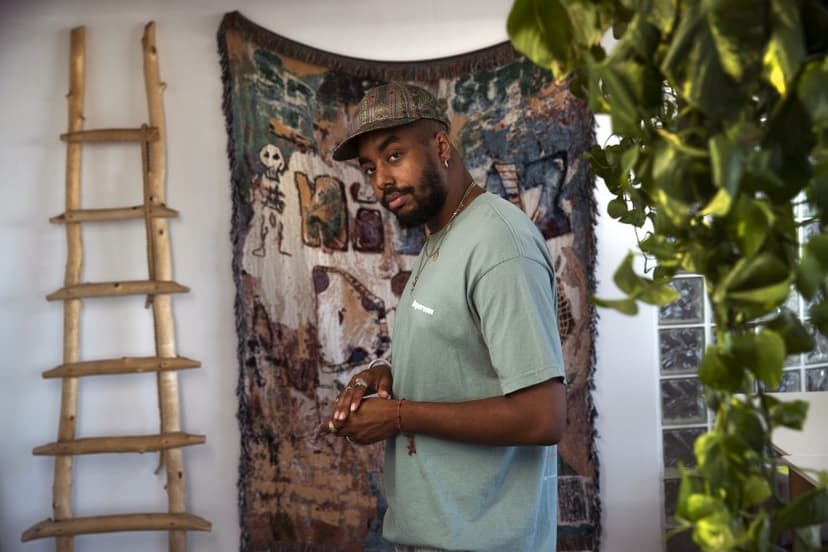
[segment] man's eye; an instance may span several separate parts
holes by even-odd
[[[400,159],[402,154],[399,152],[393,152],[388,156],[389,161],[395,161]]]
[[[372,167],[367,167],[363,169],[364,174],[368,176],[371,176],[375,171],[376,170]]]

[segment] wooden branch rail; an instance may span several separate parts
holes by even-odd
[[[46,296],[49,301],[99,297],[110,297],[136,295],[154,295],[189,292],[189,288],[175,282],[167,281],[141,280],[137,281],[86,283],[65,287]]]
[[[197,445],[205,443],[207,438],[203,435],[196,435],[179,432],[154,435],[127,436],[83,438],[67,441],[60,441],[34,448],[33,455],[38,456],[54,456],[117,453],[139,453],[152,452],[174,448]]]
[[[70,58],[70,86],[68,96],[68,132],[73,133],[83,131],[84,112],[86,52],[85,27],[78,27],[71,31]],[[71,518],[73,514],[71,501],[73,480],[73,457],[69,456],[55,457],[52,505],[52,517],[58,520]],[[57,438],[62,441],[75,439],[78,408],[78,378],[64,378],[61,383],[60,413]],[[65,212],[81,209],[81,179],[82,143],[68,142],[66,147]],[[81,299],[64,301],[63,363],[78,362],[80,354]],[[83,256],[83,246],[81,224],[65,225],[67,244],[67,258],[63,285],[68,288],[82,282]],[[74,544],[72,538],[58,537],[56,541],[56,552],[74,552]]]
[[[114,221],[146,218],[148,209],[150,218],[173,218],[178,217],[179,213],[175,210],[162,206],[149,206],[148,208],[142,205],[120,208],[86,209],[71,210],[50,218],[50,222],[55,223],[72,223],[87,222]]]
[[[189,514],[145,513],[143,514],[131,514],[85,517],[79,517],[60,521],[48,520],[41,521],[24,532],[21,539],[24,542],[44,538],[102,533],[136,531],[194,530],[199,531],[211,531],[211,523],[197,516]]]
[[[82,130],[64,133],[60,135],[61,140],[70,143],[93,142],[157,142],[160,138],[160,134],[158,128],[154,127],[140,127],[142,128],[114,129],[104,129]]]
[[[183,357],[125,357],[64,364],[42,373],[43,379],[55,378],[122,374],[135,373],[156,372],[197,368],[202,364],[198,361]]]

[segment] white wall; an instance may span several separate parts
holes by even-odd
[[[46,302],[45,295],[61,286],[66,255],[64,229],[47,221],[63,210],[65,148],[57,136],[66,129],[69,29],[80,24],[87,26],[86,128],[132,126],[145,122],[146,112],[139,40],[146,21],[156,20],[162,78],[169,84],[165,94],[168,141],[168,204],[183,214],[170,224],[175,278],[193,291],[174,299],[178,352],[203,361],[203,369],[180,373],[183,427],[186,431],[207,434],[207,445],[184,449],[190,510],[214,522],[211,534],[191,533],[191,550],[225,552],[239,549],[236,488],[239,447],[235,390],[237,376],[229,231],[231,203],[216,35],[222,13],[235,8],[259,24],[298,41],[352,56],[379,59],[420,59],[454,54],[502,41],[510,0],[417,1],[389,0],[288,0],[238,1],[229,7],[217,0],[67,0],[40,0],[24,5],[13,0],[0,0],[0,264],[0,371],[0,552],[54,550],[52,539],[20,544],[21,531],[51,514],[52,458],[31,456],[31,448],[55,440],[59,409],[60,384],[39,374],[61,362],[62,304]],[[602,311],[599,327],[597,391],[604,518],[604,551],[619,552],[660,549],[659,467],[654,319],[650,310],[633,319]],[[105,511],[164,510],[163,475],[154,476],[157,454],[80,457],[75,461],[75,514],[92,515]],[[78,435],[155,432],[157,416],[153,376],[85,378],[81,383]],[[87,303],[83,310],[82,358],[152,353],[151,317],[139,299]],[[84,148],[84,206],[136,204],[140,201],[139,156],[134,146]],[[143,227],[138,223],[124,231],[115,225],[86,225],[86,280],[142,278],[145,273]],[[634,241],[630,231],[601,217],[599,225],[599,295],[615,295],[610,274]],[[164,535],[127,533],[77,537],[75,550],[165,550]],[[598,128],[603,140],[608,125]]]

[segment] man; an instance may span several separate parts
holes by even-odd
[[[338,399],[331,418],[322,428],[359,445],[387,440],[384,475],[387,506],[382,535],[403,550],[448,550],[555,551],[557,486],[555,447],[566,425],[564,369],[557,327],[555,278],[547,247],[539,231],[517,207],[475,185],[448,136],[449,120],[429,91],[395,82],[368,91],[358,107],[349,133],[333,154],[338,161],[357,158],[379,201],[405,226],[425,224],[430,232],[397,307],[392,346],[393,367],[382,359],[355,376]],[[386,400],[362,398],[373,393]]]

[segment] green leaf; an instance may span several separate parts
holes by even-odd
[[[749,507],[761,504],[771,497],[772,491],[767,481],[762,477],[755,475],[750,475],[744,482],[742,486],[744,505]]]
[[[749,400],[743,400],[732,397],[729,402],[729,406],[721,415],[724,419],[728,434],[741,441],[746,448],[754,450],[758,453],[762,451],[765,444],[765,427],[763,419],[760,413]]]
[[[596,175],[604,180],[605,184],[611,193],[618,195],[623,192],[623,186],[622,181],[626,179],[625,174],[621,171],[619,163],[613,154],[614,150],[620,150],[621,146],[613,145],[603,149],[595,144],[586,155]]]
[[[538,65],[552,70],[555,77],[559,78],[571,73],[582,60],[582,52],[599,43],[602,36],[609,25],[604,12],[606,7],[597,3],[554,0],[515,0],[507,20],[507,32],[514,47]]]
[[[634,80],[643,77],[640,67],[633,62],[622,62],[606,63],[599,65],[597,73],[603,84],[605,99],[609,104],[613,131],[631,136],[635,136],[641,133],[641,119],[638,109],[639,103],[634,92],[633,85]]]
[[[659,283],[648,280],[645,286],[637,298],[648,304],[659,306],[665,305],[673,302],[680,298],[680,293],[673,288],[667,282]]]
[[[668,35],[672,29],[675,18],[676,4],[675,0],[653,0],[651,8],[647,13],[648,21],[652,23],[660,32],[664,36]]]
[[[620,165],[622,173],[626,175],[632,171],[639,156],[641,151],[636,145],[632,145],[621,154]]]
[[[639,243],[639,248],[644,252],[652,255],[659,259],[669,259],[674,258],[677,254],[677,246],[676,242],[661,234],[651,234]]]
[[[771,0],[772,20],[772,33],[763,57],[764,68],[763,73],[765,78],[777,91],[782,96],[786,96],[789,85],[800,67],[805,56],[804,45],[804,37],[800,21],[797,3],[786,0]]]
[[[736,240],[743,257],[752,257],[758,253],[772,229],[775,219],[774,213],[766,200],[755,200],[742,193],[737,200],[727,221],[728,234]]]
[[[616,270],[613,277],[614,282],[620,290],[632,296],[638,294],[643,288],[642,278],[635,273],[633,266],[634,254],[630,252],[625,258]]]
[[[721,188],[716,193],[709,203],[699,212],[699,215],[704,216],[711,215],[719,217],[723,217],[727,215],[730,210],[732,202],[732,197],[730,193],[727,189]]]
[[[828,490],[823,488],[810,491],[794,499],[790,503],[773,514],[773,522],[776,529],[784,528],[789,529],[805,527],[823,523],[828,521]]]
[[[749,527],[749,536],[756,547],[756,552],[770,552],[771,548],[771,529],[769,516],[767,512],[760,510],[755,518],[751,523]]]
[[[628,212],[626,201],[621,197],[616,197],[609,202],[607,206],[607,212],[612,219],[618,219]]]
[[[515,0],[507,20],[507,32],[514,47],[539,66],[551,69],[557,78],[566,74],[572,69],[571,63],[574,57],[573,46],[575,32],[569,14],[560,0]]]
[[[685,468],[680,462],[679,464],[680,482],[678,495],[677,499],[676,512],[677,517],[685,520],[689,519],[688,505],[690,496],[702,487],[698,484],[699,479],[693,470]]]
[[[712,299],[715,304],[726,303],[743,310],[746,316],[751,318],[765,314],[785,301],[789,293],[792,276],[785,263],[777,257],[770,253],[762,253],[754,257],[740,259],[723,279],[719,286],[714,290]]]
[[[824,282],[828,271],[828,234],[823,233],[813,236],[805,246],[796,275],[796,282],[797,288],[802,295],[807,299],[813,298],[816,293]]]
[[[815,343],[813,338],[802,323],[799,317],[788,309],[783,309],[778,316],[767,323],[767,327],[782,336],[784,341],[786,354],[789,355],[802,353],[810,351],[814,348]]]
[[[737,392],[741,387],[744,378],[742,368],[734,359],[720,353],[717,345],[709,345],[706,350],[702,359],[699,371],[699,377],[702,383],[715,389],[730,392]]]
[[[630,299],[608,300],[600,299],[594,296],[590,296],[590,301],[597,306],[612,309],[627,315],[634,315],[638,313],[637,303],[636,303],[635,299]]]
[[[796,94],[790,94],[783,100],[781,105],[777,105],[772,113],[762,146],[770,155],[771,160],[769,177],[764,180],[765,186],[759,189],[766,194],[776,204],[788,202],[795,197],[810,183],[814,169],[811,153],[816,142],[813,132],[809,132],[812,122],[805,108],[799,100]]]
[[[666,282],[656,282],[650,279],[642,277],[635,273],[633,266],[634,255],[630,252],[619,266],[614,274],[614,281],[620,290],[629,295],[631,299],[637,299],[650,304],[663,305],[674,301],[680,297],[679,293]],[[612,302],[604,302],[603,306],[609,306],[613,308],[629,308],[629,304],[620,304]]]
[[[720,133],[708,141],[714,183],[717,188],[727,190],[730,196],[738,195],[740,187],[740,182],[744,169],[744,157],[740,147],[736,142]]]
[[[828,336],[828,303],[824,298],[821,302],[813,304],[809,309],[810,323],[820,331],[823,335]]]
[[[763,329],[757,334],[748,334],[734,337],[732,347],[732,354],[740,363],[743,368],[750,371],[770,389],[776,389],[781,383],[785,353],[785,347],[783,338],[775,332],[769,329]]]
[[[803,71],[797,86],[797,95],[814,123],[815,130],[828,126],[828,57],[819,61],[815,61],[808,64]]]
[[[686,508],[686,519],[692,522],[726,511],[726,506],[719,500],[711,496],[699,493],[695,493],[687,497]]]
[[[706,20],[709,26],[714,46],[723,70],[736,81],[745,79],[751,71],[753,63],[757,62],[751,54],[761,49],[764,44],[766,31],[765,26],[766,14],[765,3],[754,0],[713,0],[705,3],[708,7]]]
[[[809,404],[808,402],[799,400],[783,402],[773,397],[765,396],[771,421],[772,427],[784,427],[796,430],[801,430],[807,415]]]
[[[744,93],[739,82],[728,74],[723,63],[715,38],[716,31],[710,26],[711,22],[715,23],[715,16],[708,11],[713,2],[689,2],[682,5],[683,12],[661,64],[661,70],[671,84],[680,94],[683,101],[705,113],[727,120],[731,118],[743,108]]]
[[[657,212],[656,225],[656,232],[669,233],[686,227],[689,223],[691,215],[691,209],[688,204],[675,197],[670,196],[664,189],[659,187],[654,190],[653,197]],[[667,178],[674,178],[672,175]]]
[[[741,258],[723,280],[724,287],[729,292],[750,290],[773,285],[786,280],[789,275],[788,267],[775,256],[769,253],[762,253],[752,258]],[[785,289],[785,299],[789,290]]]
[[[820,219],[823,225],[828,225],[828,146],[822,149],[818,149],[813,153],[814,165],[814,169],[813,178],[808,191],[808,195],[813,204],[817,207],[820,214]]]
[[[726,512],[725,513],[700,520],[694,529],[693,540],[705,550],[726,551],[731,550],[735,547],[736,539],[731,528],[730,514]]]

